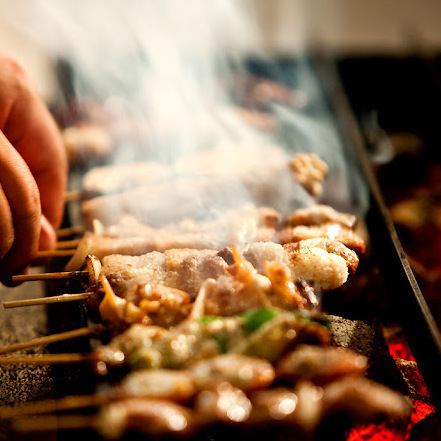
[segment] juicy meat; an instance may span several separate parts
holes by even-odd
[[[351,229],[355,227],[357,219],[356,216],[348,213],[342,213],[337,211],[331,207],[326,205],[316,205],[309,208],[298,209],[291,214],[284,218],[284,224],[287,226],[294,227],[300,225],[308,226],[315,225],[320,225],[330,223],[339,224],[347,228]]]
[[[341,286],[347,281],[348,275],[348,268],[345,260],[341,257],[317,247],[308,247],[295,252],[290,255],[290,262],[295,276],[310,282],[314,287],[326,290],[335,289]]]
[[[189,178],[183,177],[165,181],[154,182],[149,185],[144,185],[121,193],[104,195],[84,201],[82,205],[82,212],[84,221],[87,228],[91,227],[97,218],[103,225],[107,226],[115,224],[126,215],[132,216],[142,222],[156,228],[188,218],[197,218],[207,214],[207,207],[213,207],[221,209],[229,209],[237,207],[237,200],[224,195],[234,195],[237,191],[237,187],[234,182],[217,178],[210,178],[202,176]]]
[[[200,392],[196,399],[195,405],[195,409],[202,421],[206,424],[213,422],[220,421],[225,423],[234,424],[240,423],[247,420],[252,410],[252,406],[250,401],[242,390],[234,387],[227,383],[222,383],[213,389]]]
[[[297,429],[304,436],[298,437],[301,439],[313,439],[312,435],[320,424],[322,416],[322,389],[315,386],[308,382],[303,382],[298,384],[296,389],[280,388],[258,391],[252,394],[250,398],[252,402],[253,408],[249,421],[252,424],[264,425],[273,422],[284,425]]]
[[[100,433],[109,439],[119,439],[127,431],[131,430],[143,434],[157,436],[173,434],[178,435],[187,434],[191,428],[191,413],[188,409],[169,401],[164,401],[155,399],[135,398],[131,398],[122,401],[118,401],[105,407],[98,416],[97,428]]]
[[[155,227],[162,226],[188,217],[197,219],[207,215],[210,208],[222,212],[242,205],[250,200],[256,205],[270,206],[280,210],[300,203],[313,203],[312,199],[302,188],[293,176],[289,166],[289,159],[283,149],[270,145],[245,145],[224,148],[220,147],[202,151],[192,156],[181,159],[175,166],[177,173],[166,180],[146,182],[148,174],[132,177],[132,182],[137,182],[133,189],[122,193],[98,197],[83,202],[82,207],[84,220],[87,226],[91,225],[95,218],[106,225],[112,224],[125,215],[131,215],[144,222]],[[114,177],[108,168],[110,176]]]
[[[336,240],[322,239],[308,239],[295,243],[289,243],[283,246],[272,242],[254,243],[245,248],[243,255],[254,267],[261,274],[267,274],[268,263],[277,262],[289,268],[294,279],[298,278],[310,282],[315,288],[326,289],[334,289],[345,283],[350,272],[355,272],[359,260],[357,254]],[[233,258],[230,249],[224,249],[217,253],[229,263],[233,263]]]
[[[195,392],[195,388],[193,380],[189,372],[181,370],[153,369],[142,369],[130,373],[123,379],[121,385],[117,390],[125,396],[135,397],[169,399],[175,401],[185,400],[191,398]]]
[[[233,262],[228,269],[229,275],[220,277],[216,280],[207,281],[203,289],[204,314],[226,316],[238,314],[251,309],[274,306],[284,309],[296,309],[306,303],[293,282],[290,268],[284,263],[273,260],[265,262],[264,269],[265,275],[259,274],[253,266],[236,249],[232,248]]]
[[[281,359],[277,366],[277,375],[286,378],[296,381],[303,380],[307,380],[317,384],[324,384],[346,375],[363,375],[367,366],[367,362],[366,358],[346,349],[333,347],[325,347],[301,345]]]
[[[289,263],[288,257],[286,252],[282,245],[271,242],[256,242],[251,244],[246,247],[243,253],[244,257],[248,260],[259,273],[264,274],[265,268],[267,262],[276,261],[288,265]]]
[[[290,258],[295,255],[314,248],[318,248],[323,250],[330,254],[333,254],[342,258],[346,263],[349,272],[353,273],[356,271],[359,261],[357,254],[343,244],[336,240],[317,238],[314,239],[308,239],[297,242],[284,245],[284,249]]]
[[[273,367],[268,361],[239,354],[225,354],[206,360],[202,360],[192,365],[189,369],[194,379],[195,383],[199,389],[207,389],[221,383],[226,382],[245,391],[267,387],[273,382],[275,376]]]
[[[191,307],[190,302],[190,296],[185,292],[177,289],[155,284],[134,285],[120,296],[116,295],[112,287],[106,278],[102,276],[101,280],[104,296],[99,305],[99,310],[102,320],[117,328],[136,323],[141,323],[147,325],[155,325],[167,328],[177,324],[185,319],[190,312]]]
[[[307,381],[301,382],[293,389],[280,388],[255,392],[250,396],[253,407],[249,422],[255,424],[267,424],[271,421],[297,428],[305,434],[312,435],[324,419],[336,414],[343,415],[357,423],[361,423],[385,417],[394,418],[404,418],[409,415],[411,407],[408,401],[401,395],[383,386],[361,377],[349,377],[334,381],[322,388],[313,385]]]
[[[122,295],[135,285],[150,284],[159,284],[185,291],[192,296],[196,295],[202,284],[208,278],[216,278],[227,274],[227,263],[219,256],[215,250],[172,249],[161,253],[156,251],[139,256],[110,255],[103,258],[102,265],[102,271],[111,284],[117,295]]]
[[[410,414],[411,406],[408,400],[400,394],[384,386],[362,377],[353,377],[350,376],[331,383],[325,387],[325,391],[323,399],[323,413],[326,415],[342,413],[349,416],[354,420],[358,422],[363,422],[375,419],[379,417],[404,418]]]

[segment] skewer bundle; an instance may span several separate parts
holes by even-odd
[[[252,217],[257,232],[241,250],[215,241],[210,248],[211,235],[200,238],[200,232],[221,231],[219,223],[206,221],[175,229],[163,229],[132,220],[125,224],[107,227],[95,222],[95,231],[78,240],[71,237],[85,232],[83,226],[60,230],[57,249],[49,253],[40,253],[36,258],[73,256],[88,241],[87,253],[80,252],[84,265],[74,265],[75,270],[52,273],[13,276],[14,282],[77,278],[83,281],[85,292],[3,303],[5,308],[11,308],[70,301],[86,301],[90,307],[98,310],[102,323],[0,348],[0,365],[74,363],[89,363],[102,376],[114,367],[125,365],[132,372],[106,394],[68,398],[0,410],[0,418],[14,419],[14,427],[20,431],[91,427],[110,438],[117,438],[130,429],[151,435],[178,434],[190,435],[208,426],[222,424],[258,427],[264,424],[280,425],[294,430],[303,438],[312,437],[320,424],[338,411],[359,422],[374,416],[405,417],[410,409],[404,398],[392,391],[362,378],[367,360],[351,352],[331,347],[329,330],[317,310],[321,293],[341,286],[358,266],[358,253],[364,253],[365,243],[354,231],[356,220],[354,216],[337,212],[330,207],[320,205],[298,210],[284,218],[272,209],[247,209],[225,216],[224,225],[240,230],[244,214]],[[105,330],[110,331],[112,340],[91,353],[12,355],[7,353],[83,336],[99,335]],[[318,193],[326,169],[316,157],[301,157],[291,165],[299,181],[312,193]],[[95,416],[63,415],[58,412],[96,406],[99,410]],[[318,178],[310,179],[305,164],[319,170]],[[133,252],[133,230],[138,235],[137,252]],[[113,247],[99,247],[100,241],[113,242]],[[237,242],[237,238],[229,236],[227,244]],[[29,420],[29,415],[44,414]],[[200,242],[194,243],[198,231]],[[162,235],[170,240],[157,240]]]

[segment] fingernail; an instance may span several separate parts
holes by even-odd
[[[56,244],[56,234],[52,226],[44,215],[41,215],[41,223],[39,243],[39,250],[46,250],[50,249],[55,248]]]

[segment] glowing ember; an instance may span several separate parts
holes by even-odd
[[[423,400],[416,399],[412,400],[413,410],[410,418],[407,424],[389,422],[378,424],[371,424],[356,427],[350,431],[346,441],[403,441],[408,440],[413,426],[433,413],[435,409],[431,403]],[[413,356],[405,338],[400,328],[384,329],[384,334],[390,353],[406,380],[416,393],[423,398],[429,400],[429,395],[428,390],[418,369]]]

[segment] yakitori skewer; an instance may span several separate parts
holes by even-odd
[[[280,387],[276,389],[265,389],[252,392],[248,398],[241,389],[226,384],[210,390],[203,390],[196,396],[193,406],[179,404],[173,401],[146,397],[131,397],[103,404],[95,415],[47,415],[19,417],[13,420],[12,425],[17,432],[34,432],[61,429],[79,429],[90,428],[97,431],[106,438],[118,439],[130,430],[147,435],[190,435],[213,423],[260,427],[271,425],[280,425],[294,430],[292,439],[314,439],[318,428],[327,420],[333,420],[334,415],[343,416],[351,422],[367,422],[380,418],[404,419],[410,414],[410,404],[399,394],[383,386],[362,378],[344,378],[319,388],[308,382],[301,382],[294,387]]]
[[[95,334],[102,332],[105,328],[102,324],[92,326],[88,327],[84,327],[77,329],[58,333],[36,338],[23,342],[16,343],[8,345],[0,346],[0,354],[4,354],[34,347],[45,346],[52,343],[73,339],[80,337],[87,336]]]
[[[39,305],[57,303],[62,303],[83,300],[85,300],[96,294],[93,292],[82,292],[84,293],[65,294],[29,299],[9,301],[2,302],[3,308],[8,309],[12,308],[32,306]]]

